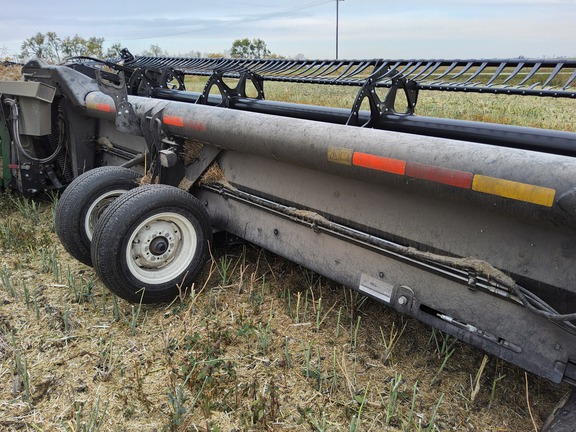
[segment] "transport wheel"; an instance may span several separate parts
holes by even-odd
[[[56,232],[62,244],[69,254],[81,262],[91,266],[91,242],[94,228],[98,219],[111,202],[125,192],[138,186],[141,175],[129,169],[116,166],[107,166],[90,170],[79,176],[65,189],[58,202],[55,217],[55,224]]]
[[[131,302],[153,303],[171,300],[188,290],[192,282],[202,269],[209,254],[209,246],[212,236],[212,229],[207,212],[194,196],[176,187],[165,185],[147,185],[125,193],[112,203],[98,221],[94,233],[91,254],[96,273],[109,289],[117,295]]]

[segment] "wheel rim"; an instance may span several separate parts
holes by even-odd
[[[157,285],[165,283],[184,276],[187,269],[192,261],[197,248],[197,236],[195,228],[189,220],[180,214],[168,212],[164,212],[150,217],[141,222],[133,232],[128,241],[126,249],[126,261],[130,273],[144,284]]]
[[[116,189],[111,191],[106,192],[98,197],[88,208],[84,222],[84,227],[87,238],[91,241],[93,236],[95,226],[101,214],[110,204],[114,200],[127,191],[126,189]]]

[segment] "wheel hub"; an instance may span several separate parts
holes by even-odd
[[[181,236],[180,232],[175,224],[167,221],[157,220],[146,225],[140,229],[133,240],[131,248],[134,261],[138,266],[148,268],[158,268],[163,266],[170,262],[178,251],[181,240]]]
[[[163,254],[168,250],[169,246],[168,240],[166,237],[160,236],[162,237],[157,237],[153,239],[150,243],[150,251],[153,255],[157,256],[161,256]]]

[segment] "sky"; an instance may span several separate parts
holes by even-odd
[[[2,56],[18,54],[22,42],[40,32],[54,32],[59,36],[104,37],[104,48],[118,42],[136,55],[154,44],[174,55],[196,52],[203,54],[223,53],[231,47],[234,40],[245,38],[263,40],[271,52],[287,57],[303,56],[309,59],[334,59],[336,55],[336,25],[338,21],[338,58],[345,59],[382,58],[389,59],[414,59],[513,58],[521,56],[532,58],[568,56],[576,58],[576,0],[413,0],[409,2],[386,0],[222,0],[172,0],[165,5],[157,0],[101,0],[97,2],[81,0],[24,0],[3,2],[0,11],[0,52]]]

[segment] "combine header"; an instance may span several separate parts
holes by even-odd
[[[212,237],[245,239],[374,298],[391,307],[551,381],[576,384],[576,133],[418,116],[414,114],[420,91],[472,92],[576,99],[576,62],[535,60],[365,60],[339,61],[246,60],[134,57],[126,50],[117,62],[78,58],[56,66],[33,60],[23,67],[24,82],[1,82],[0,136],[2,141],[2,183],[26,195],[63,188],[55,224],[62,243],[72,256],[94,268],[109,290],[130,301],[158,302],[169,300],[191,285],[205,263]],[[358,87],[357,98],[349,109],[265,100],[265,83],[273,81]],[[573,430],[576,401],[573,396],[545,429],[557,431]],[[206,76],[203,92],[186,92],[186,75]]]

